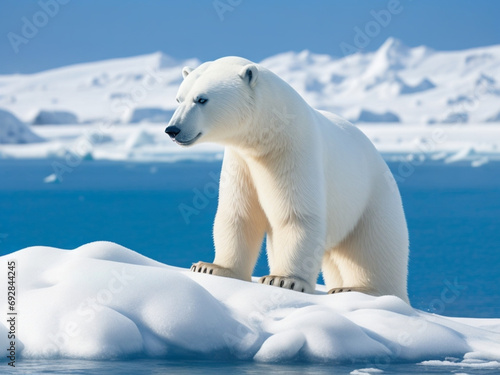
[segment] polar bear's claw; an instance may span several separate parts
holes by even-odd
[[[307,282],[299,278],[293,277],[280,276],[272,275],[268,275],[260,278],[258,282],[265,285],[275,286],[300,292],[305,292],[310,293],[314,290]]]
[[[233,278],[237,278],[231,270],[217,265],[216,264],[203,262],[199,262],[195,263],[191,266],[190,271],[197,273],[202,273],[220,276]]]
[[[343,287],[341,288],[333,288],[328,291],[328,294],[334,294],[348,292],[359,292],[361,293],[373,295],[377,295],[377,294],[373,289],[362,287]]]

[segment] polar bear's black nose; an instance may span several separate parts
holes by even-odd
[[[165,133],[169,135],[170,137],[170,138],[174,139],[176,135],[177,135],[180,133],[180,129],[176,126],[174,125],[170,125],[172,126],[168,126],[165,130]]]

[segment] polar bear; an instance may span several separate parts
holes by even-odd
[[[224,57],[193,69],[186,67],[181,71],[184,77],[177,94],[178,106],[165,131],[178,145],[187,146],[203,142],[215,142],[225,146],[219,190],[219,201],[213,229],[215,256],[213,263],[198,262],[190,268],[195,271],[250,281],[265,234],[270,275],[260,278],[261,283],[313,294],[320,269],[329,292],[356,291],[374,295],[394,295],[408,302],[407,292],[408,232],[400,195],[393,177],[384,161],[371,142],[358,128],[334,114],[314,109],[290,86],[275,74],[260,65],[239,57]]]

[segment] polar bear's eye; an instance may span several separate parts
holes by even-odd
[[[180,99],[177,97],[176,99],[177,103],[180,103]]]
[[[196,103],[203,104],[205,104],[208,100],[208,99],[201,97],[199,97],[196,101]]]

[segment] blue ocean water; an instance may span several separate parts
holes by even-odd
[[[135,360],[121,361],[51,360],[31,360],[22,362],[12,373],[21,373],[25,375],[57,374],[66,375],[108,374],[113,375],[134,375],[139,374],[162,375],[168,374],[189,375],[218,375],[227,374],[232,375],[236,374],[247,375],[265,374],[288,375],[347,375],[357,369],[370,368],[378,368],[385,375],[411,375],[434,374],[453,374],[457,373],[479,375],[498,375],[498,369],[479,368],[475,369],[448,368],[441,366],[428,366],[392,363],[392,364],[370,365],[366,366],[362,364],[344,365],[323,363],[311,364],[297,362],[278,364],[269,364],[244,361],[225,362],[211,361],[164,360],[150,359],[146,360],[134,359]]]
[[[441,366],[429,366],[402,364],[395,363],[391,364],[370,365],[364,366],[363,364],[343,365],[323,363],[311,364],[296,362],[292,363],[274,364],[257,363],[246,361],[222,362],[214,361],[160,360],[150,359],[146,360],[137,359],[125,361],[96,361],[74,360],[32,360],[24,362],[11,373],[21,373],[25,375],[57,374],[72,375],[102,374],[119,375],[135,375],[139,374],[160,375],[172,374],[185,375],[219,375],[226,374],[233,375],[237,374],[246,375],[266,374],[287,375],[347,375],[357,369],[370,368],[378,368],[385,375],[412,375],[435,374],[449,374],[498,375],[498,369],[479,368],[475,369],[449,368]]]
[[[0,256],[29,246],[40,245],[71,249],[92,241],[101,240],[113,241],[159,261],[176,266],[189,267],[192,262],[213,260],[212,226],[217,204],[217,184],[221,162],[134,163],[126,162],[85,161],[64,176],[60,183],[53,184],[43,183],[44,178],[53,172],[53,160],[0,160]],[[410,166],[406,163],[388,163],[396,177],[403,199],[410,235],[409,296],[414,308],[450,316],[486,318],[500,317],[500,285],[499,281],[500,249],[500,163],[490,163],[474,169],[468,164],[443,165],[436,162]],[[182,372],[196,373],[195,368],[203,372],[250,373],[264,371],[295,373],[348,373],[357,367],[268,365],[213,363],[198,364],[167,361],[137,360],[122,362],[67,361],[26,361],[23,365],[26,372],[37,367],[36,373],[68,373],[104,372],[112,374],[126,373],[133,366],[148,368],[149,373]],[[423,367],[412,365],[391,365],[384,373],[422,373]],[[268,273],[264,251],[253,274],[260,275]],[[450,373],[451,369],[436,368],[434,373]],[[468,373],[489,373],[487,369],[472,371]]]

